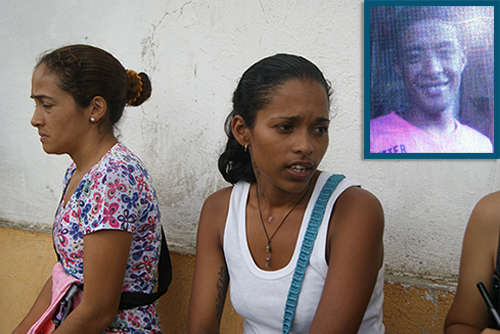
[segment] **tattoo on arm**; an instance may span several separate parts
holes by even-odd
[[[217,290],[218,292],[216,300],[217,315],[217,319],[220,323],[222,315],[225,302],[226,295],[229,279],[227,270],[226,266],[222,266],[218,274],[219,274],[219,278],[217,284]]]

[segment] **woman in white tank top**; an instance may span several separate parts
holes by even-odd
[[[219,168],[225,180],[235,185],[216,192],[207,198],[202,210],[198,230],[196,263],[189,311],[187,333],[218,333],[227,289],[231,278],[231,301],[235,310],[244,318],[243,333],[282,333],[283,315],[289,287],[312,210],[320,191],[330,174],[316,170],[327,149],[329,140],[328,131],[331,88],[321,72],[315,65],[303,57],[285,54],[279,54],[263,59],[251,66],[243,75],[233,95],[233,110],[226,121],[227,146],[219,160]],[[383,287],[383,211],[377,199],[353,180],[343,179],[330,197],[305,273],[289,333],[383,333],[382,315]]]

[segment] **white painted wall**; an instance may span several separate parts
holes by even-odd
[[[216,169],[216,161],[224,143],[223,122],[230,109],[230,98],[239,77],[248,66],[263,57],[279,52],[300,54],[314,61],[331,81],[335,90],[333,110],[336,114],[330,130],[331,144],[322,164],[323,169],[343,173],[358,180],[381,200],[386,214],[385,248],[387,268],[391,271],[445,277],[457,275],[462,237],[470,211],[479,198],[500,188],[499,162],[495,160],[399,160],[377,161],[363,159],[363,2],[359,0],[194,0],[190,1],[130,0],[85,1],[69,0],[20,1],[0,2],[0,63],[2,102],[0,109],[0,220],[14,222],[24,226],[32,224],[49,227],[60,196],[63,174],[69,162],[69,157],[48,156],[42,151],[36,131],[29,123],[35,104],[29,99],[31,73],[37,56],[45,50],[75,43],[89,43],[111,51],[128,68],[149,73],[153,83],[153,97],[141,107],[128,109],[120,126],[121,140],[143,159],[152,175],[160,200],[163,219],[170,244],[193,250],[198,216],[204,198],[213,191],[226,185]]]

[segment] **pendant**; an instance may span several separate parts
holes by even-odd
[[[268,267],[269,267],[270,263],[271,248],[269,244],[266,247],[266,262],[265,266]]]

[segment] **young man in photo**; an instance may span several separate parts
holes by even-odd
[[[401,23],[397,36],[397,43],[395,71],[403,80],[409,103],[405,110],[397,110],[370,121],[370,153],[489,153],[493,151],[491,141],[481,133],[461,123],[456,119],[460,106],[460,90],[462,74],[467,62],[465,51],[454,23],[443,19],[438,15],[427,15],[423,12],[415,15],[402,16]]]

